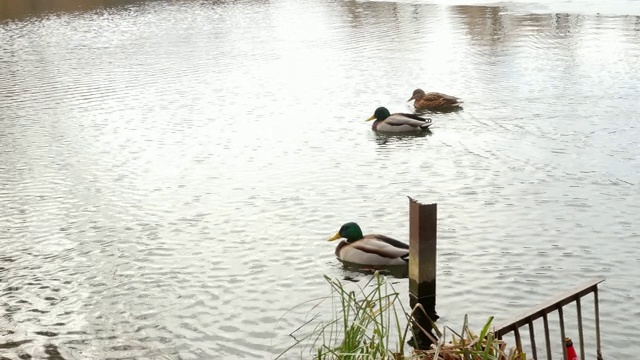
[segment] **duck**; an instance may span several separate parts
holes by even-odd
[[[370,266],[382,266],[407,265],[409,260],[409,245],[397,240],[384,235],[376,234],[363,235],[361,228],[356,222],[348,222],[341,226],[337,233],[327,240],[332,241],[342,238],[347,239],[340,242],[336,248],[335,253],[339,260],[349,263]]]
[[[408,101],[414,100],[414,108],[419,111],[424,110],[444,112],[457,110],[461,108],[462,101],[457,97],[435,92],[425,93],[423,89],[415,89],[411,97]]]
[[[375,120],[372,126],[372,130],[380,132],[399,133],[413,133],[420,132],[427,129],[432,125],[432,121],[430,118],[426,118],[413,114],[396,113],[392,114],[390,112],[386,107],[378,107],[372,116],[365,121]]]

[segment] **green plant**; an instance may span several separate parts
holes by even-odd
[[[315,327],[312,333],[300,339],[276,358],[281,357],[294,347],[304,341],[308,341],[313,349],[315,359],[380,359],[397,358],[399,354],[403,354],[409,327],[403,327],[398,312],[399,307],[404,315],[404,309],[398,298],[399,294],[377,271],[364,286],[359,288],[358,292],[346,289],[343,282],[324,276],[331,287],[332,311],[332,319],[326,322],[322,322]]]
[[[304,349],[310,349],[314,359],[327,360],[391,359],[396,360],[422,359],[429,360],[526,360],[525,355],[515,350],[505,353],[506,343],[495,338],[489,330],[493,317],[489,319],[478,335],[474,334],[470,329],[466,315],[460,334],[446,326],[441,330],[433,323],[433,330],[437,338],[432,338],[434,344],[430,350],[415,350],[405,353],[405,346],[408,335],[412,335],[413,315],[416,311],[424,311],[419,305],[408,314],[399,299],[399,292],[377,271],[366,284],[357,290],[348,291],[340,281],[324,276],[331,288],[332,316],[331,320],[317,324],[311,332],[296,341],[275,359],[281,358],[296,346],[306,342]],[[451,340],[447,342],[447,329],[452,333]],[[319,318],[315,315],[305,326]]]

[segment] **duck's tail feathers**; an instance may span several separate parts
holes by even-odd
[[[422,129],[426,129],[430,127],[433,123],[431,118],[424,118],[425,122],[424,124],[420,125],[421,130]]]

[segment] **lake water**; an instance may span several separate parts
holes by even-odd
[[[346,221],[357,221],[364,229],[408,241],[408,195],[426,203],[438,202],[438,322],[460,328],[465,313],[477,327],[493,314],[498,322],[593,278],[606,277],[599,290],[604,359],[626,359],[640,352],[640,113],[640,1],[577,2],[379,2],[330,0],[216,1],[0,1],[0,351],[1,357],[68,359],[137,358],[205,359],[272,358],[294,341],[289,334],[325,308],[312,306],[330,291],[322,275],[364,284],[370,276],[344,270],[333,255],[335,243],[325,241]],[[409,112],[406,101],[416,87],[460,96],[465,102],[464,112],[433,115],[432,134],[420,137],[377,136],[364,121],[378,106]],[[407,280],[393,279],[396,289],[407,296]],[[593,321],[586,321],[588,343],[593,344]]]

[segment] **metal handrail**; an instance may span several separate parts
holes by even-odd
[[[507,334],[513,332],[518,350],[522,352],[522,342],[519,329],[528,324],[532,351],[533,359],[538,359],[537,354],[533,321],[540,318],[543,319],[544,326],[547,360],[552,360],[548,318],[548,314],[554,311],[558,311],[562,344],[564,344],[565,335],[563,307],[575,301],[577,308],[579,334],[580,354],[581,360],[585,360],[584,341],[582,322],[581,298],[591,293],[594,293],[595,320],[597,360],[602,360],[601,349],[598,298],[598,284],[602,283],[605,279],[599,278],[590,281],[571,290],[508,320],[495,328],[493,332],[496,338],[501,339]],[[564,359],[567,359],[566,348],[563,346]]]

